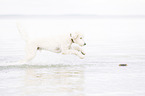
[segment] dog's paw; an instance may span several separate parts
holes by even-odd
[[[80,55],[80,59],[84,59],[85,57],[83,54],[81,57]]]
[[[85,55],[83,55],[80,53],[79,57],[80,59],[84,59],[85,57]]]

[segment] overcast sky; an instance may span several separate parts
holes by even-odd
[[[0,15],[13,15],[17,14],[18,15],[71,15],[75,14],[82,15],[119,15],[145,15],[145,0],[0,0]]]

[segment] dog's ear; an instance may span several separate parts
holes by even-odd
[[[70,36],[74,39],[76,39],[79,35],[79,33],[77,32],[73,33],[71,33]]]

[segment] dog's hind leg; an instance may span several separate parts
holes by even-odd
[[[20,62],[22,63],[26,63],[33,59],[36,55],[37,47],[35,45],[31,44],[28,45],[27,43],[26,50],[25,48],[26,54],[25,59]]]

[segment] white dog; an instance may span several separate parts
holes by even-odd
[[[26,42],[26,56],[24,60],[21,62],[25,63],[31,60],[35,57],[37,49],[38,50],[46,50],[57,53],[68,54],[73,54],[78,56],[82,59],[83,59],[85,54],[83,50],[79,47],[80,46],[83,46],[86,45],[86,44],[83,39],[84,38],[82,34],[78,32],[66,34],[60,35],[62,36],[50,37],[49,35],[49,38],[32,39],[28,38],[27,34],[26,33],[23,28],[20,24],[17,24],[18,29],[22,37]],[[74,43],[78,45],[80,45],[78,46],[73,46],[72,48],[72,43]]]

